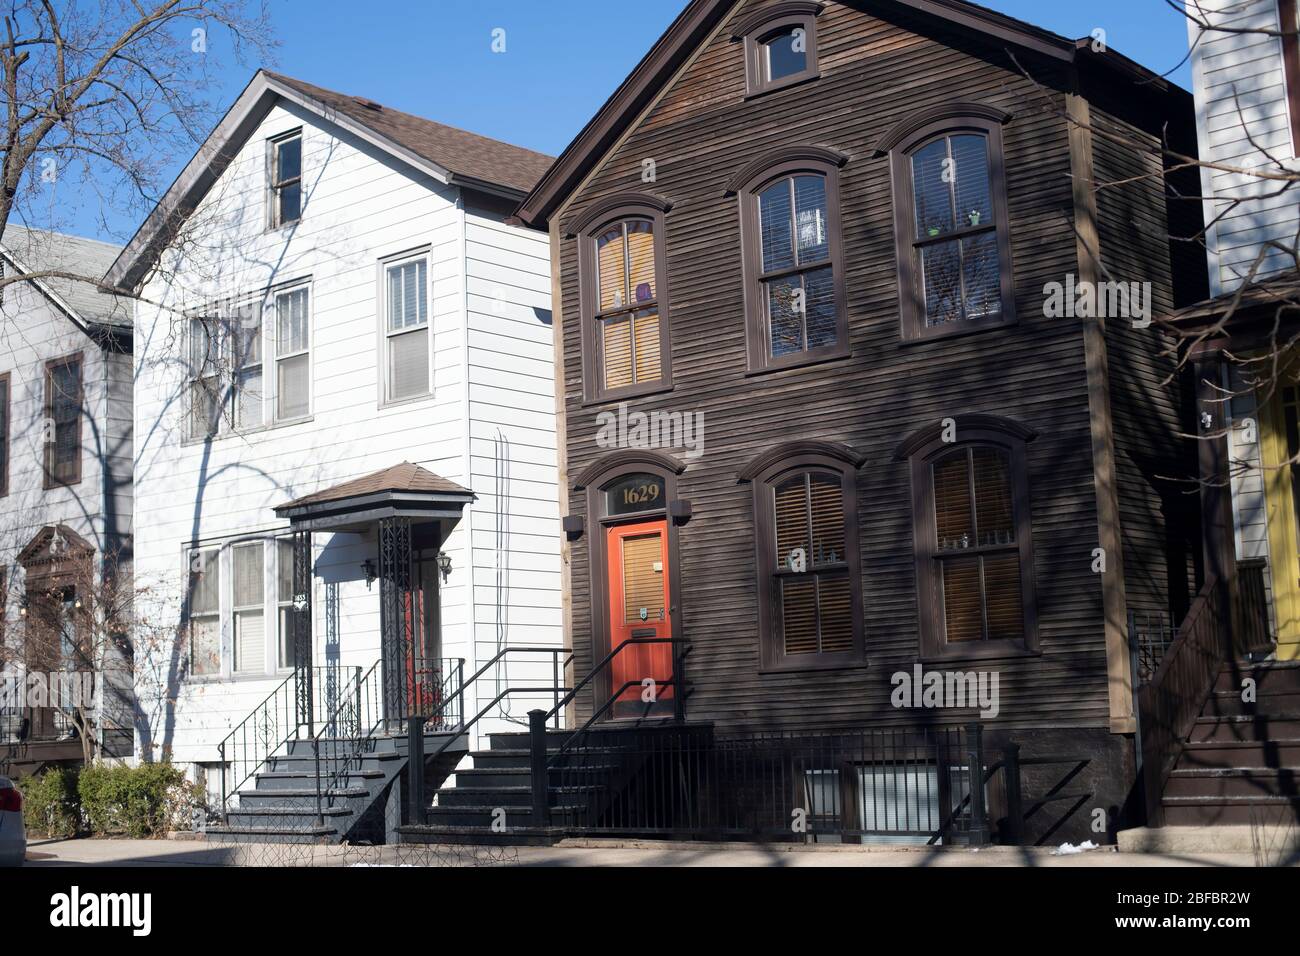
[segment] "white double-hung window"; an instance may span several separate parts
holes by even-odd
[[[190,568],[188,617],[190,676],[206,678],[235,677],[270,677],[293,667],[293,547],[291,539],[279,536],[237,540],[187,552]]]
[[[311,412],[311,382],[309,308],[309,290],[304,286],[277,293],[274,299],[274,308],[276,320],[275,417],[277,421],[286,421],[307,417]]]
[[[385,369],[385,401],[396,402],[427,395],[430,390],[430,344],[428,298],[428,264],[426,256],[422,256],[385,263],[384,270],[385,321],[384,325]]]

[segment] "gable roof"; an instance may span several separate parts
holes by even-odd
[[[59,272],[82,277],[87,281],[61,276],[44,276],[28,280],[83,332],[93,335],[96,326],[129,330],[132,321],[129,301],[101,291],[90,282],[104,275],[121,251],[121,247],[91,239],[44,230],[38,230],[11,223],[6,226],[0,244],[0,253],[21,273]]]
[[[550,156],[385,107],[366,98],[336,92],[283,75],[259,70],[174,182],[106,274],[106,282],[116,287],[133,288],[140,282],[176,230],[192,212],[276,103],[284,99],[312,112],[441,182],[519,201],[553,162]]]
[[[550,219],[585,176],[588,170],[601,159],[689,57],[735,7],[737,0],[692,0],[589,122],[564,151],[520,205],[515,215],[519,222],[538,229],[546,228]],[[865,7],[910,9],[953,27],[1066,63],[1087,64],[1148,85],[1154,93],[1182,96],[1190,102],[1191,94],[1110,48],[1103,54],[1093,53],[1091,37],[1073,40],[964,0],[864,0],[859,5]]]

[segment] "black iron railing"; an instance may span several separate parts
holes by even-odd
[[[556,704],[552,712],[558,729],[561,696],[567,690],[561,683],[568,666],[572,659],[572,653],[563,648],[518,646],[511,646],[502,649],[465,680],[460,679],[464,667],[457,671],[457,684],[455,688],[448,688],[437,707],[428,712],[415,715],[414,719],[422,721],[424,726],[468,732],[500,706],[504,701],[515,695],[550,695]],[[481,679],[496,679],[496,668],[509,657],[523,655],[549,655],[551,659],[551,671],[552,683],[548,686],[510,686],[497,693],[488,704],[466,720],[465,698]],[[425,758],[429,762],[436,761],[457,739],[452,737],[443,741],[436,750]]]
[[[704,839],[742,839],[787,842],[989,842],[986,784],[991,770],[985,758],[981,726],[714,735],[710,728],[663,724],[630,730],[594,730],[575,742],[555,760],[548,775],[548,824],[574,832]]]
[[[328,716],[320,730],[312,737],[311,748],[314,765],[315,803],[318,821],[323,820],[323,813],[349,794],[352,774],[361,770],[365,755],[374,751],[381,734],[403,735],[407,733],[406,721],[393,719],[390,713],[391,687],[381,659],[364,674],[358,677],[352,690]],[[409,722],[423,730],[460,730],[464,659],[446,658],[408,687],[407,712],[436,704],[436,713],[427,718],[408,718]],[[409,754],[411,760],[418,760],[423,770],[423,733],[416,733],[417,745]]]
[[[1128,627],[1131,668],[1135,688],[1147,685],[1158,670],[1166,652],[1177,636],[1177,632],[1167,612],[1162,610],[1130,609],[1128,613]]]
[[[291,674],[257,707],[220,742],[218,750],[223,771],[221,775],[221,809],[223,813],[230,809],[230,801],[240,790],[265,764],[268,759],[283,750],[291,740],[298,739],[306,728],[300,721],[298,670]],[[320,709],[331,707],[360,674],[360,668],[335,666],[316,667],[310,671],[312,683],[312,698]]]

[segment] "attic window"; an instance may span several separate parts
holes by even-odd
[[[815,21],[822,8],[819,3],[794,1],[778,4],[742,22],[732,38],[743,41],[746,61],[747,95],[753,96],[816,78],[819,74]]]
[[[302,135],[300,130],[271,142],[270,171],[270,186],[271,228],[276,228],[301,220],[302,202],[301,183],[302,161]]]

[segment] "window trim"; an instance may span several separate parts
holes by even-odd
[[[265,370],[266,360],[265,350],[269,340],[272,346],[271,365],[271,375],[264,378],[264,400],[270,403],[269,415],[264,407],[264,417],[267,422],[274,425],[294,424],[310,420],[315,413],[314,394],[314,363],[312,357],[312,348],[315,332],[313,325],[314,296],[311,280],[305,279],[272,288],[268,292],[269,304],[274,323],[273,334],[268,337],[265,324],[266,304],[263,305],[263,366]],[[307,374],[307,410],[302,416],[280,417],[279,365],[283,360],[306,356]],[[306,348],[290,354],[281,354],[278,303],[281,296],[291,295],[300,291],[306,292]]]
[[[210,681],[223,679],[226,675],[227,657],[225,646],[225,630],[223,620],[223,595],[226,576],[221,565],[224,559],[222,546],[205,545],[185,548],[185,558],[187,564],[185,610],[186,642],[186,667],[185,676],[187,681]],[[204,568],[212,559],[217,562],[218,583],[216,612],[197,614],[193,611],[191,576],[196,573],[193,569],[194,561],[202,555],[215,556],[204,560]],[[213,672],[196,673],[194,669],[194,638],[192,625],[196,617],[205,620],[215,618],[217,638],[217,666]]]
[[[803,441],[780,446],[761,455],[739,474],[740,480],[752,485],[754,516],[755,570],[757,584],[760,657],[760,673],[782,673],[846,669],[866,666],[864,593],[858,520],[857,473],[865,459],[847,446],[829,442]],[[782,481],[795,475],[810,473],[833,474],[839,477],[841,484],[847,571],[851,593],[853,651],[791,656],[785,653],[782,628],[777,624],[774,580],[777,574],[775,507],[775,487]]]
[[[377,375],[379,387],[379,409],[426,401],[434,396],[434,372],[433,269],[431,247],[427,247],[401,252],[379,259],[377,280],[379,304],[378,312],[379,320],[378,334],[379,350]],[[389,330],[389,308],[387,282],[389,269],[421,260],[426,263],[425,284],[427,314],[424,324],[395,332]],[[390,398],[388,390],[391,378],[389,344],[390,339],[422,329],[427,332],[426,347],[428,370],[425,392],[402,398]]]
[[[1300,159],[1300,33],[1300,4],[1295,0],[1279,0],[1278,6],[1282,56],[1292,139],[1292,156]],[[1287,27],[1288,20],[1291,26],[1290,33]]]
[[[579,295],[584,403],[592,404],[671,391],[673,387],[673,365],[671,351],[671,305],[667,266],[666,215],[672,205],[661,199],[644,194],[625,194],[610,199],[593,208],[573,226],[578,248]],[[612,225],[631,219],[650,220],[654,233],[655,280],[659,328],[660,379],[612,389],[605,388],[603,354],[598,322],[598,271],[596,245],[600,233]]]
[[[955,420],[955,441],[945,441],[942,426],[933,426],[915,434],[901,445],[896,457],[908,459],[911,475],[911,508],[914,542],[914,562],[920,635],[919,652],[921,661],[978,660],[1032,656],[1040,653],[1032,528],[1032,505],[1029,491],[1026,446],[1036,434],[1014,422],[981,415]],[[1022,610],[1025,634],[1023,640],[980,641],[977,645],[948,645],[944,634],[938,576],[934,565],[938,554],[932,466],[937,459],[959,448],[994,447],[1008,452],[1010,458],[1012,503],[1020,564]]]
[[[304,129],[299,127],[268,139],[268,169],[267,174],[268,196],[268,231],[275,231],[301,222],[305,198],[302,190],[303,174],[302,163],[304,156],[302,149],[304,138]],[[283,181],[278,181],[278,155],[280,146],[295,139],[300,142],[300,166],[299,175]],[[299,185],[299,213],[296,219],[280,221],[280,190],[295,183]]]
[[[0,464],[0,498],[8,495],[10,490],[9,486],[10,468],[12,453],[11,439],[12,433],[11,423],[12,405],[12,373],[7,371],[0,374],[0,380],[3,384],[4,396],[3,405],[0,409],[3,419],[0,423],[0,442],[3,448],[3,460]],[[2,609],[0,609],[0,617],[2,617]],[[0,582],[4,578],[0,576]]]
[[[788,0],[758,12],[739,23],[732,32],[732,41],[742,42],[745,67],[747,99],[815,80],[821,76],[818,52],[816,20],[824,8],[823,4],[806,0]],[[768,80],[762,59],[765,41],[789,28],[802,28],[806,36],[805,69],[776,80]]]
[[[54,426],[49,441],[45,442],[42,457],[44,477],[43,489],[73,486],[81,482],[83,475],[83,422],[85,415],[85,371],[84,352],[79,351],[45,362],[45,391],[44,412],[45,420]],[[53,466],[54,449],[57,443],[57,424],[54,420],[53,374],[55,369],[76,364],[77,368],[78,394],[77,398],[75,476],[64,479],[55,476]]]
[[[215,618],[217,622],[219,663],[214,673],[193,674],[193,643],[187,624],[196,615],[186,606],[186,659],[187,663],[186,680],[196,682],[267,680],[282,677],[292,671],[294,665],[280,666],[280,611],[286,607],[292,607],[292,601],[279,601],[278,579],[281,544],[293,540],[284,530],[240,535],[218,541],[188,546],[183,551],[188,568],[199,554],[213,555],[219,569],[217,612],[200,616],[204,618]],[[262,546],[263,598],[262,602],[264,653],[262,670],[236,671],[236,616],[242,611],[255,610],[252,606],[237,608],[235,602],[235,549],[255,545]]]
[[[899,282],[899,307],[902,339],[906,342],[931,340],[1016,325],[1015,289],[1008,207],[1002,126],[1008,116],[988,108],[973,107],[967,111],[944,110],[927,118],[915,118],[907,130],[887,135],[880,146],[889,151],[893,197],[895,253]],[[989,153],[990,194],[999,255],[1002,310],[997,318],[953,323],[943,326],[926,326],[924,294],[920,287],[922,277],[915,228],[915,201],[911,171],[912,155],[941,137],[974,132],[985,136]]]
[[[742,249],[747,365],[748,374],[798,367],[849,357],[851,353],[842,239],[839,171],[848,159],[841,154],[818,147],[794,147],[767,154],[744,168],[727,189],[738,197]],[[778,357],[771,357],[767,326],[766,298],[762,293],[761,228],[758,210],[758,196],[776,181],[800,174],[818,175],[824,177],[827,200],[828,263],[832,271],[832,281],[836,310],[836,344],[812,350],[805,350]]]

